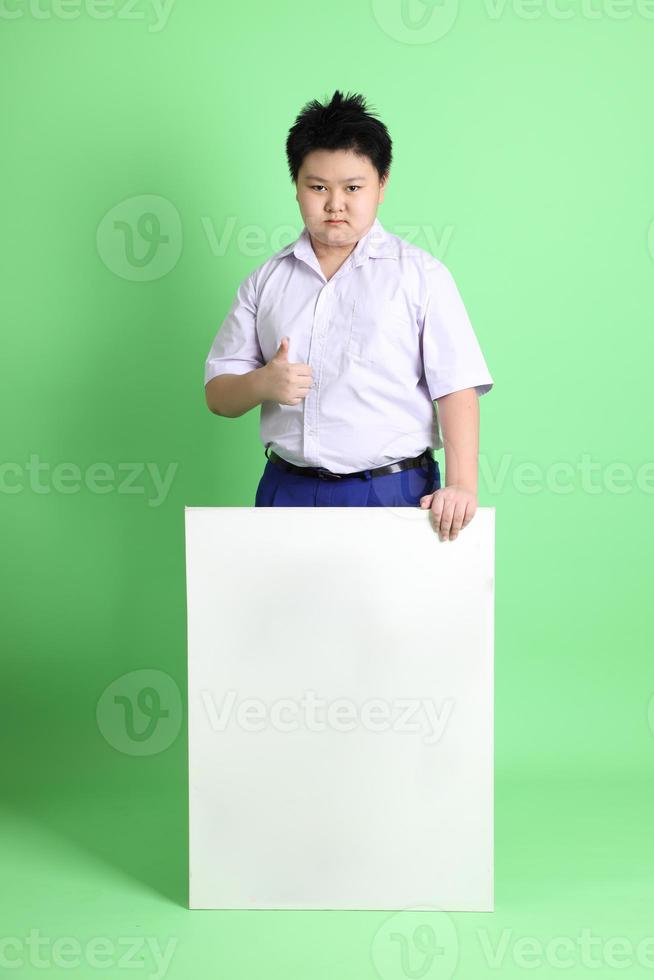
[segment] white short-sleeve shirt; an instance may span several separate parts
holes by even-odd
[[[493,381],[454,279],[444,264],[430,253],[385,230],[377,218],[335,274],[327,281],[314,252],[306,225],[298,238],[256,268],[239,286],[235,298],[211,346],[204,368],[204,383],[221,374],[242,374],[264,366],[275,354],[283,336],[289,337],[288,361],[310,364],[314,386],[296,407],[265,400],[260,406],[260,437],[264,444],[295,465],[319,466],[338,473],[355,472],[419,455],[427,447],[443,447],[433,401],[446,394],[474,386],[479,396],[491,390]]]

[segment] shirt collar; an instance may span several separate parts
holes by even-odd
[[[360,239],[348,258],[353,266],[359,266],[369,258],[397,258],[397,248],[393,241],[392,237],[383,227],[379,219],[375,218],[374,222],[366,234]],[[292,253],[298,258],[313,265],[316,259],[307,227],[305,225],[299,237],[276,254],[280,258]]]

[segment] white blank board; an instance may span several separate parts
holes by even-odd
[[[495,508],[481,508],[455,541],[440,541],[420,508],[218,508],[186,507],[185,516],[187,575],[190,907],[197,909],[335,909],[396,910],[425,905],[448,911],[493,911],[493,665]]]

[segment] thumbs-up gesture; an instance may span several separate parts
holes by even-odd
[[[312,387],[312,370],[309,365],[302,363],[290,363],[288,357],[289,337],[283,337],[276,353],[263,369],[266,377],[265,396],[264,400],[274,401],[284,405],[298,405],[306,396]]]

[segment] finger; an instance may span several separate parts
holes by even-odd
[[[444,504],[444,500],[443,495],[436,493],[432,502],[430,515],[432,524],[435,531],[439,531],[440,527]]]
[[[444,505],[440,523],[440,530],[441,536],[447,538],[451,527],[454,511],[454,505],[451,501]]]
[[[463,525],[467,505],[466,501],[461,501],[455,506],[450,533],[450,539],[455,540]]]

